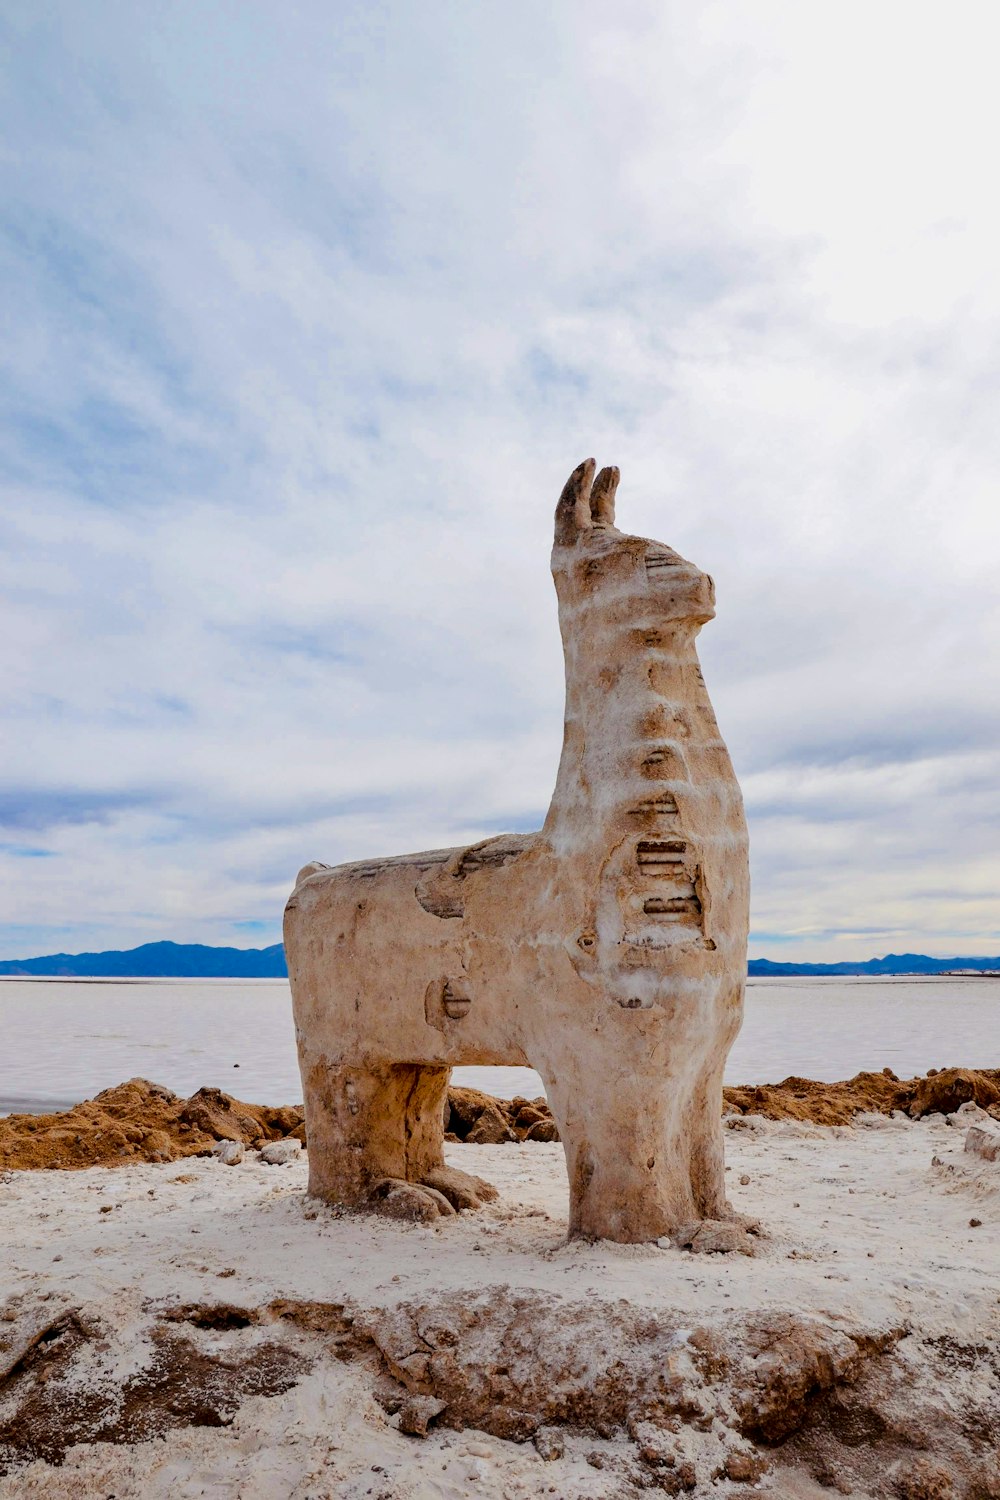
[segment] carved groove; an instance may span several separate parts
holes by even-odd
[[[695,894],[665,898],[661,897],[646,898],[643,905],[644,914],[666,917],[668,920],[681,921],[688,917],[695,922],[700,921],[702,910],[701,902]]]
[[[684,840],[670,840],[660,841],[644,840],[639,843],[637,849],[637,861],[640,870],[653,874],[668,874],[683,866],[687,846]]]
[[[471,1005],[471,997],[460,982],[448,980],[444,983],[442,998],[442,1004],[446,1016],[454,1020],[463,1019],[469,1012]]]
[[[628,810],[630,816],[645,816],[649,815],[664,816],[675,816],[679,814],[676,799],[672,793],[667,793],[660,796],[649,799]]]
[[[530,841],[530,837],[525,835],[499,836],[485,844],[473,846],[462,858],[457,872],[461,877],[484,868],[499,868],[518,856]]]
[[[430,914],[445,919],[462,918],[465,914],[465,896],[464,879],[482,870],[496,870],[519,856],[532,842],[531,835],[502,835],[473,846],[461,853],[450,854],[451,868],[440,869],[430,878],[417,883],[414,894],[421,907]]]

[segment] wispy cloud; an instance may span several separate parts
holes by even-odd
[[[814,957],[862,957],[885,946],[972,952],[997,948],[1000,877],[1000,619],[995,600],[1000,507],[998,215],[993,195],[995,13],[973,0],[943,26],[929,12],[846,0],[832,21],[791,3],[597,6],[501,7],[374,4],[80,6],[10,4],[0,31],[6,87],[0,251],[5,317],[2,679],[7,707],[3,802],[7,955],[45,945],[118,946],[153,938],[255,942],[274,938],[287,885],[301,863],[458,842],[541,816],[561,743],[561,662],[546,566],[553,501],[567,470],[586,452],[621,465],[624,524],[672,543],[716,576],[721,613],[702,638],[705,672],[747,793],[753,841],[756,943]]]

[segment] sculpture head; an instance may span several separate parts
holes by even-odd
[[[615,526],[615,499],[620,476],[617,467],[604,467],[595,479],[595,460],[589,459],[578,465],[565,485],[556,510],[554,543],[551,564],[562,617],[598,611],[612,624],[651,625],[668,622],[697,628],[714,617],[715,590],[712,579],[669,547],[661,543],[623,533]]]

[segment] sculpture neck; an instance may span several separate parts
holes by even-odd
[[[670,786],[674,758],[679,779],[685,778],[683,745],[693,737],[702,741],[717,736],[718,730],[701,674],[695,644],[699,626],[689,621],[673,621],[656,628],[619,627],[595,639],[591,633],[563,627],[566,687],[563,748],[555,788],[545,824],[545,833],[559,843],[606,839],[610,826],[627,826],[627,810],[652,791]]]

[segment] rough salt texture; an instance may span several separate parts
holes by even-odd
[[[428,1225],[380,1221],[330,1209],[307,1198],[304,1160],[275,1171],[252,1155],[235,1171],[210,1158],[79,1172],[23,1172],[0,1184],[0,1498],[74,1500],[80,1495],[312,1500],[538,1500],[627,1500],[653,1490],[708,1500],[819,1500],[838,1493],[870,1500],[996,1500],[1000,1486],[1000,1167],[962,1149],[975,1105],[952,1118],[861,1115],[854,1130],[744,1117],[729,1138],[731,1195],[741,1211],[769,1222],[754,1255],[566,1240],[568,1193],[558,1145],[449,1146],[447,1157],[497,1181],[501,1195],[474,1217],[456,1214]]]
[[[337,1204],[413,1203],[442,1159],[442,1115],[450,1068],[456,1064],[527,1064],[539,1071],[564,1148],[570,1185],[570,1234],[633,1242],[650,1241],[694,1220],[727,1218],[721,1121],[722,1067],[742,1020],[749,896],[747,837],[741,794],[702,677],[694,642],[702,625],[714,616],[713,580],[666,545],[622,533],[613,524],[618,471],[586,461],[570,477],[557,508],[552,562],[566,666],[565,732],[556,788],[541,832],[501,836],[472,846],[329,868],[305,866],[286,908],[285,937],[304,1091],[312,1195]],[[427,1213],[441,1205],[427,1193]]]

